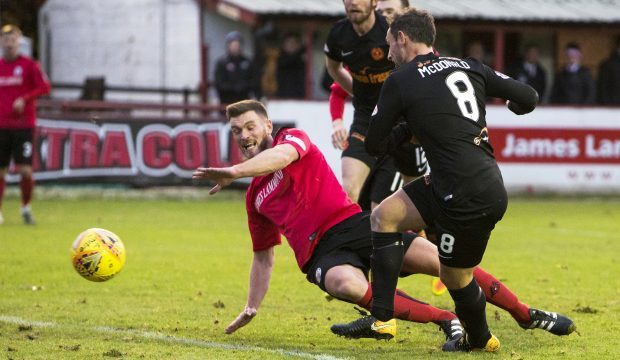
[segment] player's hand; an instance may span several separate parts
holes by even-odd
[[[25,101],[22,97],[18,97],[13,103],[13,111],[17,114],[22,114],[24,110],[25,106]]]
[[[231,334],[240,328],[246,325],[256,316],[257,312],[257,308],[248,307],[246,306],[245,308],[235,320],[229,324],[229,325],[225,330],[226,334]]]
[[[216,182],[216,185],[210,189],[209,194],[212,195],[220,191],[223,187],[227,186],[231,183],[237,178],[235,170],[231,167],[227,167],[225,168],[198,168],[194,171],[192,175],[192,179],[206,179],[211,180]]]
[[[344,126],[342,119],[337,119],[332,122],[332,142],[333,146],[337,149],[344,150],[349,145],[347,140],[348,136],[348,132]]]

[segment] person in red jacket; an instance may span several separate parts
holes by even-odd
[[[20,29],[13,25],[6,25],[1,28],[0,39],[3,55],[0,61],[0,225],[4,221],[1,210],[3,194],[6,185],[5,177],[12,157],[21,177],[20,184],[22,205],[21,212],[25,224],[35,224],[30,205],[34,186],[32,171],[33,137],[36,124],[36,118],[35,101],[37,97],[49,93],[51,89],[50,83],[37,62],[29,57],[20,54],[19,47],[22,34]]]

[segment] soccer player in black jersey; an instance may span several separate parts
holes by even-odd
[[[494,157],[485,118],[485,97],[490,96],[508,99],[508,109],[518,115],[529,113],[535,108],[538,98],[537,92],[530,87],[493,70],[474,59],[461,59],[435,56],[432,51],[436,31],[432,15],[427,11],[413,9],[395,18],[386,36],[390,57],[399,68],[384,82],[379,101],[370,123],[365,145],[370,155],[378,155],[393,152],[401,141],[419,140],[426,153],[433,174],[412,182],[385,200],[373,210],[371,218],[373,249],[372,262],[373,284],[373,309],[369,330],[378,332],[393,315],[393,295],[403,257],[402,231],[433,226],[437,231],[440,263],[440,275],[455,303],[456,312],[467,333],[465,338],[444,345],[444,351],[473,350],[497,351],[500,342],[488,329],[485,313],[485,297],[472,275],[473,270],[481,261],[491,232],[506,210],[507,198],[501,174]],[[544,326],[555,329],[558,335],[570,334],[576,328],[571,320],[559,314],[530,309],[531,321],[521,327],[537,327],[544,321]],[[393,128],[401,117],[405,117],[406,123]]]
[[[343,186],[350,198],[354,201],[358,201],[360,190],[376,159],[368,154],[364,147],[364,141],[372,112],[377,102],[383,82],[389,75],[395,64],[387,59],[388,51],[388,46],[385,40],[385,34],[388,28],[387,20],[375,10],[377,0],[343,0],[347,17],[337,22],[331,30],[325,45],[326,65],[328,71],[331,76],[344,90],[353,95],[354,117],[348,136],[348,145],[342,154],[342,178]],[[348,66],[348,72],[344,67]]]

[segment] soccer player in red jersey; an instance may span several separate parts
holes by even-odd
[[[47,78],[36,61],[19,53],[19,46],[22,33],[15,25],[5,25],[1,30],[0,39],[3,51],[3,56],[0,60],[0,225],[3,221],[1,209],[2,199],[6,183],[5,178],[11,158],[13,159],[21,177],[20,184],[22,204],[21,213],[25,224],[35,224],[30,205],[34,186],[32,170],[33,139],[36,120],[35,101],[37,97],[49,93],[51,88]]]
[[[320,151],[301,129],[283,128],[272,137],[272,124],[263,105],[257,101],[245,100],[228,106],[226,111],[235,141],[248,160],[232,167],[218,168],[197,168],[193,175],[193,179],[209,179],[217,183],[210,191],[212,195],[242,176],[253,178],[246,195],[246,206],[254,253],[250,276],[250,285],[247,303],[244,310],[225,330],[230,334],[250,322],[257,313],[269,286],[274,258],[274,246],[279,245],[281,235],[285,236],[296,257],[299,268],[309,280],[334,297],[370,309],[373,290],[367,279],[372,249],[369,215],[350,200]],[[416,300],[397,289],[394,300],[394,313],[396,318],[423,323],[432,322],[440,326],[448,340],[457,341],[462,335],[462,327],[454,314]],[[400,276],[418,273],[438,275],[439,267],[437,248],[427,240],[414,234],[403,234],[405,254]],[[519,322],[529,321],[528,306],[518,301],[517,297],[498,280],[478,267],[475,276],[490,302],[508,311]],[[352,338],[367,337],[390,339],[394,334],[389,327],[382,332],[356,332],[335,324],[331,331]]]

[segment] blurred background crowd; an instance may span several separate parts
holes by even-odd
[[[92,99],[147,99],[180,100],[217,104],[245,98],[296,99],[318,100],[327,99],[331,80],[324,70],[322,49],[331,25],[345,14],[340,0],[261,1],[223,0],[143,0],[139,1],[49,0],[0,0],[1,23],[19,25],[25,34],[24,48],[41,62],[53,85],[52,97]],[[436,46],[441,55],[458,57],[473,56],[496,69],[533,86],[539,92],[542,104],[620,105],[620,4],[615,1],[587,0],[574,1],[528,0],[516,4],[510,1],[449,1],[426,0],[411,2],[413,6],[430,9],[436,18],[438,31]]]

